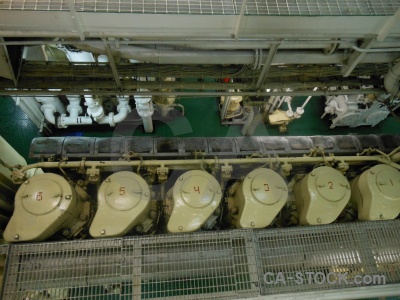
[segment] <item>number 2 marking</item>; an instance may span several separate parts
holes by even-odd
[[[333,189],[333,182],[328,182],[329,188],[329,189]]]
[[[393,187],[394,185],[392,179],[390,179],[390,181],[392,185]]]
[[[125,195],[125,187],[120,187],[119,191],[119,195]]]
[[[270,191],[269,185],[268,184],[264,184],[265,191]]]
[[[194,190],[196,193],[197,191],[199,195],[200,193],[200,189],[198,185],[196,189],[196,186],[194,186]]]

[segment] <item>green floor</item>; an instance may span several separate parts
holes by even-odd
[[[140,126],[132,126],[130,122],[122,123],[113,128],[106,125],[94,127],[84,127],[72,126],[67,129],[58,131],[57,135],[65,136],[72,135],[78,135],[98,137],[121,136],[137,136],[184,137],[214,137],[241,136],[241,126],[221,126],[216,98],[187,98],[176,101],[185,106],[186,113],[184,117],[179,117],[166,123],[155,120],[155,130],[153,134],[145,134]],[[320,119],[324,107],[322,98],[315,97],[306,107],[306,111],[302,118],[289,123],[287,135],[326,135],[349,134],[377,134],[381,133],[392,134],[400,133],[400,121],[391,116],[375,127],[339,128],[333,130],[329,129],[329,121]],[[10,97],[0,97],[0,134],[22,155],[27,158],[31,141],[34,137],[41,136],[36,127],[20,109]],[[273,136],[280,135],[277,127],[261,124],[255,131],[254,135],[265,136]],[[292,107],[300,106],[304,102],[304,97],[298,97],[293,102]]]

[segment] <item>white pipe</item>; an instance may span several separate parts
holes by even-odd
[[[99,120],[104,117],[104,110],[100,103],[96,101],[95,101],[91,95],[85,95],[85,104],[87,107],[87,112],[89,116],[92,116],[95,121]]]
[[[122,122],[127,116],[131,111],[131,107],[129,105],[129,98],[127,97],[118,97],[119,104],[117,107],[118,114],[114,115],[115,114],[111,113],[107,116],[104,116],[96,122],[100,124],[108,124],[113,127],[116,124]]]
[[[395,97],[400,97],[400,81],[399,83],[400,77],[400,62],[399,62],[390,69],[384,80],[384,85],[387,91]]]
[[[81,102],[80,96],[73,95],[75,96],[67,96],[68,100],[69,100],[69,104],[67,107],[67,111],[69,112],[69,116],[72,117],[78,117],[82,112],[83,111],[81,106],[80,105],[80,100]]]
[[[146,96],[137,95],[135,98],[137,112],[140,117],[142,117],[144,129],[145,133],[149,133],[153,132],[153,127],[152,118],[151,118],[154,112],[154,109],[153,104],[151,100],[151,96]]]
[[[65,110],[64,106],[59,98],[55,96],[48,97],[42,96],[38,96],[34,98],[39,102],[42,103],[41,108],[41,109],[44,114],[45,119],[50,123],[54,125],[55,125],[56,122],[54,114],[57,112],[61,114],[65,114]]]
[[[92,119],[88,116],[80,116],[83,110],[80,104],[81,99],[79,95],[71,95],[67,97],[69,101],[69,105],[67,107],[67,111],[69,112],[69,116],[65,115],[67,114],[62,114],[59,119],[58,126],[60,128],[66,128],[71,125],[89,125],[93,123]]]
[[[144,130],[146,133],[150,133],[153,132],[154,128],[153,129],[153,124],[152,117],[150,116],[146,116],[148,117],[142,117],[143,127],[144,125]]]

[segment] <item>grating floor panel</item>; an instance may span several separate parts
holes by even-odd
[[[264,0],[248,0],[245,13],[249,15],[306,15],[310,16],[329,15],[393,15],[400,6],[398,0],[382,0],[378,1],[364,0]],[[243,0],[156,0],[152,1],[134,0],[121,0],[117,1],[97,0],[73,0],[76,11],[91,12],[129,13],[168,14],[201,14],[234,15],[239,14]],[[68,1],[58,0],[5,0],[0,2],[0,9],[7,10],[69,11]]]
[[[335,224],[324,226],[258,230],[240,230],[173,235],[165,235],[49,243],[12,245],[0,249],[7,254],[3,299],[156,299],[239,299],[266,295],[350,288],[360,285],[352,282],[356,275],[385,275],[386,284],[400,283],[400,220],[361,223]],[[305,275],[307,272],[320,272],[320,276],[331,274],[331,282],[338,273],[348,273],[347,282],[322,283],[314,279],[308,283],[306,275],[302,284],[295,281],[296,272]],[[271,283],[281,272],[285,280]]]

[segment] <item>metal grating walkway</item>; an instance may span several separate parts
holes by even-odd
[[[360,15],[392,15],[400,8],[400,4],[398,0],[382,0],[378,1],[372,0],[250,0],[247,2],[246,15],[285,15],[305,16]],[[243,0],[155,0],[151,1],[135,0],[121,0],[117,1],[99,0],[71,0],[74,4],[76,11],[87,12],[133,13],[162,14],[201,14],[234,15],[239,14]],[[69,11],[68,0],[5,0],[0,2],[0,10],[22,10],[53,11]]]
[[[314,282],[299,285],[287,278],[298,272],[321,272],[326,275],[331,272],[342,273],[347,272],[350,281],[356,274],[373,275],[378,274],[386,276],[386,288],[395,283],[400,283],[400,220],[360,223],[335,224],[325,226],[259,230],[240,230],[213,232],[203,232],[191,234],[131,237],[101,240],[93,240],[17,245],[6,246],[0,249],[7,254],[3,299],[160,299],[238,299],[265,295],[349,288],[356,284],[318,284]],[[286,282],[273,285],[264,283],[265,272],[277,273],[282,271],[286,278]]]

